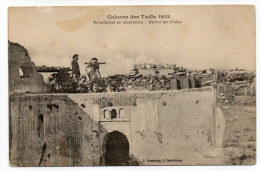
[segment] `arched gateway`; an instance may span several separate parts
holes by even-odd
[[[107,134],[104,139],[102,146],[103,154],[101,158],[101,161],[102,165],[109,166],[123,166],[128,165],[129,159],[130,161],[129,152],[129,143],[126,136],[123,134],[117,131],[113,131],[113,132]]]

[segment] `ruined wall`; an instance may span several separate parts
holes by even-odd
[[[22,95],[18,96],[11,96],[10,101],[10,118],[9,122],[10,130],[10,161],[11,165],[20,166],[70,166],[93,165],[99,165],[99,148],[96,148],[99,144],[96,131],[98,123],[92,120],[87,113],[84,112],[79,106],[69,99],[67,95]],[[44,156],[40,164],[42,154]],[[44,150],[44,145],[46,142],[46,147]],[[40,118],[41,114],[43,119]]]
[[[22,46],[16,43],[9,42],[8,48],[9,78],[9,92],[10,94],[19,93],[34,93],[47,92],[50,90],[44,82],[41,74],[37,73],[35,65],[31,60],[28,51]],[[20,72],[22,76],[20,76],[19,72]]]
[[[214,90],[209,87],[198,89],[165,91],[149,92],[150,91],[138,92],[116,93],[88,94],[83,94],[17,95],[10,96],[10,159],[11,165],[22,166],[93,166],[102,164],[101,158],[104,152],[105,138],[108,132],[118,131],[126,136],[130,147],[129,152],[131,157],[136,159],[142,165],[175,165],[216,164],[221,163],[221,158],[215,154],[209,154],[217,147],[222,148],[222,141],[218,142],[216,138],[221,139],[224,126],[224,120],[220,117],[221,113],[216,114],[214,104]],[[111,110],[116,111],[116,116],[111,119]]]

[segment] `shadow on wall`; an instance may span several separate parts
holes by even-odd
[[[13,43],[9,41],[8,44],[8,54],[9,76],[9,94],[11,95],[17,93],[38,93],[49,92],[50,89],[48,85],[45,84],[43,80],[43,76],[36,71],[36,67],[34,63],[31,60],[28,51],[22,46],[16,43]]]

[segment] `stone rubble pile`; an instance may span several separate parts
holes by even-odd
[[[66,82],[64,87],[62,91],[59,84],[54,77],[50,78],[49,85],[55,88],[52,90],[61,90],[61,92],[68,92],[73,91],[78,93],[99,92],[117,92],[133,90],[148,90],[152,91],[161,90],[175,90],[182,89],[197,88],[207,86],[216,86],[216,82],[217,80],[218,92],[218,98],[224,101],[224,103],[228,104],[232,102],[235,96],[244,95],[250,95],[250,87],[256,74],[243,71],[215,71],[214,69],[204,70],[189,70],[182,67],[176,67],[176,65],[165,65],[167,66],[159,65],[150,65],[150,67],[139,65],[135,65],[133,70],[128,74],[123,75],[118,74],[90,81],[88,81],[85,75],[82,75],[76,86],[72,80],[67,77]],[[163,68],[171,68],[170,73],[167,75],[160,74],[160,71],[163,71]],[[141,69],[148,71],[146,75],[141,74]],[[63,72],[68,73],[69,70],[60,70]]]
[[[255,77],[256,76],[251,73],[247,73],[249,74],[245,74],[237,75],[234,77],[227,76],[227,77],[219,82],[217,87],[218,91],[218,99],[220,103],[227,105],[234,105],[235,103],[239,103],[243,105],[250,105],[255,103],[255,86],[256,82],[255,81]],[[242,98],[244,97],[249,97],[247,98]]]

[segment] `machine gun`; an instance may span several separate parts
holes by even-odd
[[[85,62],[86,65],[88,65],[86,69],[88,77],[89,77],[90,83],[89,87],[90,91],[95,92],[102,92],[106,91],[106,86],[105,81],[101,76],[100,72],[99,71],[99,65],[106,64],[106,62],[94,62],[96,63]]]
[[[90,66],[90,63],[94,69],[99,69],[99,65],[106,64],[106,62],[97,62],[93,64],[92,64],[89,62],[85,62],[85,63],[87,66],[87,72],[91,72],[89,71],[88,70],[88,66]]]
[[[106,62],[99,62],[97,63],[101,65],[102,64],[106,64]],[[85,62],[85,64],[90,64],[90,62]]]

